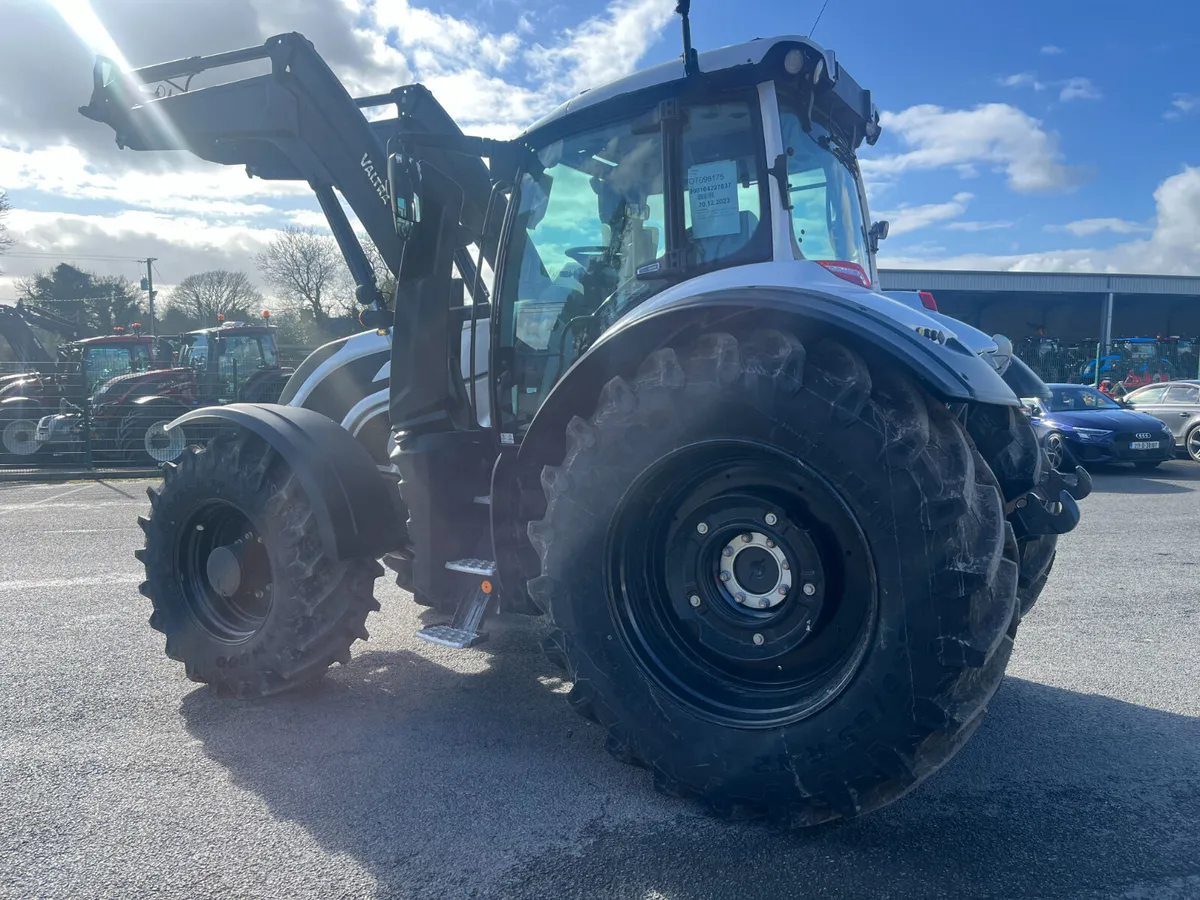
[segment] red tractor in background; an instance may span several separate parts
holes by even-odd
[[[157,465],[178,458],[189,441],[183,429],[167,430],[166,426],[177,417],[197,407],[234,402],[276,402],[293,369],[280,367],[274,327],[268,324],[266,312],[262,323],[225,322],[221,315],[218,326],[186,333],[178,337],[177,358],[165,367],[135,369],[106,381],[90,395],[86,426],[94,459]],[[39,445],[81,441],[85,435],[84,410],[77,406],[44,417],[37,423],[36,438]]]
[[[3,334],[18,356],[15,366],[26,370],[0,374],[0,461],[13,462],[35,454],[43,446],[35,439],[38,420],[50,409],[61,408],[63,403],[78,405],[96,388],[116,376],[144,372],[155,366],[171,365],[172,348],[166,342],[143,333],[136,323],[128,333],[122,327],[107,335],[79,339],[79,326],[43,310],[20,303],[14,307],[0,306]],[[31,329],[31,325],[55,330],[72,340],[58,347],[57,361],[52,358]]]

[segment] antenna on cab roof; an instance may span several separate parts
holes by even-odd
[[[684,50],[683,55],[685,75],[689,77],[699,74],[698,57],[696,50],[692,46],[689,13],[690,15],[690,0],[679,0],[675,10],[681,17],[683,46]]]

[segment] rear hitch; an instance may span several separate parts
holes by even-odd
[[[1016,500],[1012,511],[1014,528],[1018,537],[1051,534],[1064,534],[1072,530],[1078,523],[1080,516],[1077,501],[1086,498],[1092,491],[1092,480],[1089,473],[1081,467],[1077,467],[1072,475],[1051,469],[1039,486]]]

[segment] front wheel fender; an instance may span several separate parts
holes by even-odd
[[[374,460],[360,442],[333,420],[307,409],[273,404],[240,403],[194,410],[173,421],[169,428],[192,424],[242,429],[259,437],[283,457],[299,479],[313,507],[324,546],[336,560],[377,558],[403,545],[404,526],[400,518],[396,488],[380,475]]]

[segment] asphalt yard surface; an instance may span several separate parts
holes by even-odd
[[[342,897],[751,898],[811,897],[1200,898],[1200,466],[1179,460],[1150,475],[1118,470],[1099,473],[1082,525],[1061,543],[1059,562],[1040,604],[1022,625],[1010,673],[973,741],[940,773],[900,803],[864,819],[794,834],[710,821],[689,803],[656,796],[645,773],[616,763],[603,751],[601,734],[566,708],[563,685],[537,649],[538,631],[518,620],[500,623],[482,649],[458,653],[416,641],[421,611],[383,577],[376,588],[385,608],[368,622],[372,637],[318,687],[299,695],[258,702],[219,701],[162,654],[162,637],[150,630],[133,552],[142,539],[134,519],[146,506],[143,482],[0,486],[0,898],[338,898]]]

